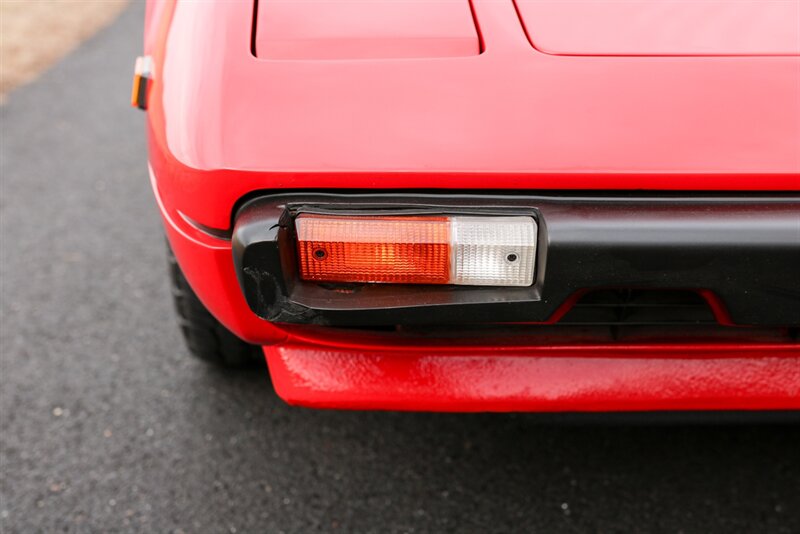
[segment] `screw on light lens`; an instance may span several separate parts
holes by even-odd
[[[450,277],[450,253],[449,220],[442,216],[423,217],[417,216],[334,216],[302,214],[295,219],[300,278],[309,281],[414,284],[447,284]]]
[[[508,287],[530,286],[533,281],[537,227],[535,219],[528,216],[391,216],[369,215],[338,216],[301,214],[295,220],[299,272],[301,280],[323,282],[474,285]]]
[[[530,286],[533,282],[537,226],[533,218],[525,216],[453,216],[450,220],[453,239],[451,243],[453,256],[451,284],[466,285],[501,286]]]

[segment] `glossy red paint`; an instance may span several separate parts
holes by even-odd
[[[800,2],[781,0],[737,0],[733,1],[707,0],[660,0],[656,1],[606,0],[514,0],[531,41],[538,50],[557,55],[687,56],[800,55]]]
[[[172,19],[161,39],[147,39],[156,67],[148,114],[151,127],[151,160],[165,204],[212,228],[229,228],[234,203],[255,190],[352,188],[371,189],[492,189],[741,190],[800,190],[800,97],[800,57],[564,57],[540,53],[530,45],[512,0],[475,0],[472,5],[485,50],[477,56],[409,59],[316,60],[273,60],[254,57],[250,46],[254,7],[248,2],[179,2],[163,12]]]
[[[421,2],[417,0],[393,0],[389,2],[365,2],[361,0],[318,1],[270,0],[261,3],[256,13],[255,56],[268,59],[355,59],[452,57],[476,55],[480,53],[480,43],[468,0]]]
[[[219,321],[240,337],[254,344],[264,344],[277,342],[285,338],[286,334],[278,327],[259,318],[250,311],[239,286],[234,269],[230,241],[215,238],[196,229],[178,214],[170,211],[164,204],[160,196],[155,178],[151,170],[151,181],[169,243],[189,283],[200,299]]]
[[[290,404],[321,408],[451,411],[637,411],[660,410],[769,410],[800,409],[800,349],[788,346],[638,346],[524,347],[501,350],[494,346],[463,348],[404,348],[380,347],[351,349],[291,342],[264,348],[276,392]]]
[[[248,308],[235,276],[230,242],[198,230],[189,220],[212,228],[229,229],[237,202],[256,191],[306,189],[566,190],[799,191],[800,183],[800,57],[579,57],[550,55],[531,47],[513,0],[474,0],[471,6],[484,50],[478,55],[455,57],[336,59],[270,59],[255,56],[251,47],[254,5],[248,2],[191,2],[168,0],[148,3],[144,47],[156,67],[149,96],[148,127],[152,183],[170,243],[192,287],[218,320],[247,341],[263,345],[278,393],[294,404],[330,407],[455,410],[800,409],[800,356],[797,345],[711,344],[677,346],[516,346],[503,339],[483,339],[481,344],[390,342],[353,334],[344,337],[282,327],[257,318]],[[706,294],[719,318],[725,316],[724,306]],[[744,51],[758,52],[741,40]]]

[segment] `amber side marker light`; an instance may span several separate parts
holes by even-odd
[[[443,284],[497,286],[530,286],[533,282],[535,261],[537,226],[533,218],[522,216],[495,217],[487,216],[337,216],[302,214],[295,219],[300,278],[307,281],[412,284]]]
[[[147,99],[148,85],[152,77],[153,62],[151,56],[140,56],[136,58],[131,96],[131,106],[136,107],[143,110],[147,110]]]

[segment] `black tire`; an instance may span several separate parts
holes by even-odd
[[[204,361],[215,365],[227,367],[241,367],[253,365],[258,361],[258,348],[243,341],[221,324],[204,306],[188,283],[170,248],[167,248],[172,294],[179,325],[189,352],[194,356]]]

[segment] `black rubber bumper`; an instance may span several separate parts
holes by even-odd
[[[573,295],[582,290],[608,288],[705,290],[712,292],[724,306],[731,321],[737,325],[800,326],[800,197],[628,197],[408,194],[326,194],[294,193],[258,197],[244,204],[237,212],[233,234],[233,255],[239,281],[250,308],[259,316],[272,322],[344,326],[521,322],[546,322]],[[294,218],[299,212],[353,214],[478,214],[534,216],[538,223],[537,263],[534,284],[529,287],[502,288],[461,286],[339,285],[310,283],[299,280],[295,263]]]

